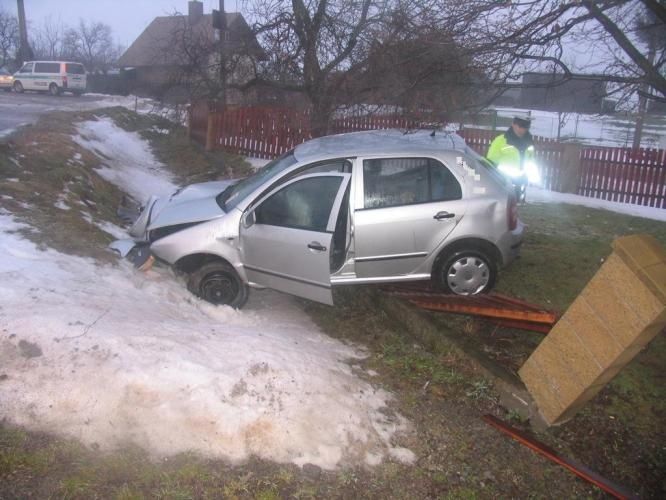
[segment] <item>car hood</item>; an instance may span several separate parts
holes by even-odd
[[[151,205],[146,205],[146,211],[149,211],[149,221],[145,229],[150,230],[168,226],[201,222],[220,217],[225,214],[215,199],[227,187],[237,182],[236,180],[227,180],[225,181],[217,181],[195,184],[179,189],[167,198],[158,199]]]

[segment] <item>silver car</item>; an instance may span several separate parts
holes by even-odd
[[[444,291],[467,296],[487,292],[495,285],[498,268],[511,262],[518,255],[525,228],[517,216],[517,204],[505,179],[454,134],[418,132],[406,135],[398,131],[372,131],[322,137],[302,144],[243,180],[204,183],[188,186],[163,199],[151,198],[130,230],[133,241],[121,240],[111,245],[123,255],[131,251],[149,253],[188,275],[188,289],[208,302],[240,308],[247,300],[249,287],[269,288],[332,305],[332,286],[429,280]]]

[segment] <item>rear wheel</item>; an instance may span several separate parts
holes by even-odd
[[[14,91],[18,93],[23,93],[24,91],[24,87],[23,87],[21,82],[20,81],[16,81],[15,83],[14,81],[13,87]]]
[[[53,96],[57,96],[60,94],[60,90],[58,86],[54,83],[51,83],[49,87],[49,93]]]
[[[233,267],[225,262],[212,262],[202,266],[198,269],[190,274],[188,281],[188,289],[194,294],[202,299],[215,305],[228,305],[236,309],[241,309],[248,299],[249,292],[247,287]]]
[[[433,274],[433,278],[437,287],[445,292],[466,296],[487,293],[494,287],[497,276],[497,265],[494,260],[481,250],[458,250],[446,256],[440,260]]]

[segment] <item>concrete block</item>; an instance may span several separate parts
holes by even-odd
[[[548,425],[552,425],[555,420],[567,407],[560,402],[550,385],[547,377],[541,370],[537,362],[531,358],[520,368],[520,375],[526,386],[530,394],[538,394],[539,398],[537,405],[539,412]]]
[[[619,238],[612,244],[615,252],[611,255],[520,370],[519,374],[549,425],[560,423],[572,417],[583,405],[597,394],[653,338],[666,327],[666,250],[652,237],[639,235]]]
[[[557,336],[563,342],[572,342],[579,349],[591,349],[591,353],[599,365],[603,366],[613,362],[623,351],[623,347],[614,336],[612,328],[605,322],[599,316],[586,300],[582,299],[574,302],[569,308],[549,335],[570,329],[574,334],[564,333]]]

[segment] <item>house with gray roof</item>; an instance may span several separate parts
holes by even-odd
[[[232,83],[243,83],[252,77],[252,60],[265,58],[265,54],[257,41],[255,36],[242,15],[235,12],[226,13],[226,28],[224,44],[220,43],[219,31],[213,28],[213,14],[204,14],[203,4],[199,1],[188,1],[188,15],[157,16],[130,46],[120,58],[118,63],[130,80],[132,89],[141,93],[165,96],[171,91],[190,96],[212,97],[220,81],[220,57],[223,49],[227,63],[227,82]],[[227,102],[232,103],[244,99],[240,92],[227,91]]]

